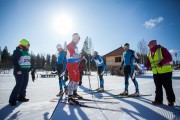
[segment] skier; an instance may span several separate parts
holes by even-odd
[[[80,76],[79,86],[83,85],[82,84],[82,75],[84,75],[83,70],[86,65],[87,61],[85,57],[86,56],[83,56],[82,52],[81,55],[79,62],[79,66]]]
[[[168,101],[168,105],[170,106],[174,106],[175,99],[175,95],[172,86],[172,67],[170,64],[171,60],[172,62],[172,57],[168,50],[160,45],[157,45],[157,41],[155,40],[151,40],[148,44],[149,50],[150,48],[150,52],[147,56],[147,62],[146,66],[148,69],[152,69],[154,82],[155,84],[156,89],[155,94],[156,92],[155,99],[152,103],[152,104],[156,105],[163,104],[163,92],[162,85],[165,89]]]
[[[120,93],[120,95],[128,95],[128,91],[129,81],[128,82],[129,76],[130,76],[135,86],[135,93],[132,95],[137,96],[141,95],[139,93],[138,82],[136,80],[135,76],[134,63],[134,59],[136,59],[136,62],[139,63],[139,61],[137,55],[134,50],[129,49],[130,47],[130,46],[127,42],[124,46],[125,51],[123,53],[123,60],[119,70],[122,70],[123,66],[124,66],[125,83],[125,88],[124,92]]]
[[[91,61],[95,61],[97,65],[97,72],[99,76],[100,84],[100,88],[97,89],[98,92],[103,92],[104,90],[104,81],[103,76],[105,68],[105,65],[103,59],[99,56],[97,51],[94,51],[93,55],[93,59],[92,57]]]
[[[70,80],[69,84],[68,93],[68,103],[71,104],[79,104],[77,103],[79,102],[74,99],[75,97],[81,99],[83,98],[77,94],[77,90],[80,78],[79,67],[78,60],[79,62],[80,55],[78,53],[78,49],[77,44],[79,43],[80,39],[80,37],[78,33],[74,33],[72,36],[72,41],[67,46],[67,56],[66,54],[67,62],[67,67]]]
[[[26,98],[26,90],[28,83],[29,77],[29,73],[31,66],[30,60],[31,62],[30,54],[28,53],[30,45],[28,41],[26,39],[22,39],[20,42],[20,44],[13,53],[12,58],[13,63],[14,67],[14,71],[13,73],[15,77],[16,83],[16,84],[11,94],[9,99],[9,103],[11,106],[15,106],[17,101],[22,102],[27,102],[30,100]]]
[[[61,96],[63,93],[63,87],[61,86],[64,86],[65,94],[67,94],[67,88],[65,87],[67,87],[65,82],[63,78],[64,74],[65,74],[66,66],[66,61],[67,63],[66,57],[66,53],[67,52],[63,51],[62,46],[61,44],[57,44],[56,49],[57,47],[58,52],[57,57],[57,71],[59,78],[59,86],[60,90],[58,94],[57,95],[57,96]]]

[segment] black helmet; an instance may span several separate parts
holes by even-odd
[[[129,43],[125,43],[124,46],[127,46],[129,48],[130,47]]]

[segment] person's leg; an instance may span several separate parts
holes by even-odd
[[[18,101],[21,101],[26,102],[30,100],[28,99],[26,99],[26,89],[28,84],[29,78],[29,72],[28,71],[24,71],[23,73],[22,71],[23,77],[23,84],[20,91]]]
[[[15,81],[16,79],[16,84],[12,91],[9,99],[9,103],[13,105],[15,105],[17,100],[19,96],[20,91],[23,84],[23,78],[22,80],[23,76],[21,73],[20,75],[16,73],[18,71],[14,71]]]
[[[156,88],[155,93],[156,93],[155,97],[155,101],[154,102],[162,104],[163,100],[163,95],[162,84],[162,80],[159,74],[153,74],[154,81],[155,85],[155,90]]]
[[[125,81],[124,86],[125,84],[125,88],[124,92],[120,93],[120,95],[128,95],[128,91],[129,81],[128,81],[130,73],[131,73],[130,66],[125,66],[124,69],[124,77]]]
[[[162,82],[163,86],[165,89],[167,97],[167,99],[169,103],[170,106],[172,102],[172,105],[174,105],[175,100],[175,96],[172,85],[172,72],[168,72],[170,73],[166,73],[161,75],[162,77],[160,78],[163,78]]]
[[[80,75],[79,87],[80,86],[82,85],[82,78],[83,72],[81,70]]]
[[[139,88],[138,83],[135,77],[135,72],[133,66],[131,69],[131,78],[134,84],[135,88],[135,93],[138,92],[139,94]]]
[[[67,80],[68,82],[68,70],[66,69],[64,77],[66,83]]]
[[[98,66],[98,72],[100,83],[100,88],[104,88],[104,81],[102,73],[103,71],[103,67],[102,66]]]
[[[57,68],[57,72],[59,81],[59,88],[60,90],[58,94],[57,95],[57,96],[61,96],[63,93],[62,80],[63,76],[61,75],[63,71],[62,72],[63,66],[62,64],[58,64]]]
[[[125,90],[129,91],[128,90],[129,82],[128,80],[131,73],[131,69],[130,66],[125,66],[124,69],[125,83]]]

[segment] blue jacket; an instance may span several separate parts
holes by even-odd
[[[66,56],[66,52],[64,51],[62,51],[58,53],[57,56],[57,64],[63,64],[63,70],[61,71],[65,71],[66,69],[66,62],[67,64]]]
[[[98,65],[99,66],[103,66],[104,68],[104,63],[102,58],[98,55],[97,56],[92,58],[91,61],[95,61]]]
[[[128,50],[124,52],[123,53],[123,58],[122,65],[120,66],[126,65],[124,66],[130,65],[133,69],[134,67],[134,61],[136,58],[137,64],[139,62],[137,56],[136,56],[134,51],[129,49],[130,50]]]

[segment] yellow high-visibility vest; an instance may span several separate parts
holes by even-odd
[[[158,48],[155,53],[153,58],[152,55],[150,53],[147,55],[150,61],[151,66],[153,74],[160,74],[165,73],[172,72],[172,66],[169,64],[171,63],[165,64],[161,67],[157,66],[160,62],[164,59],[162,55],[162,48]]]

